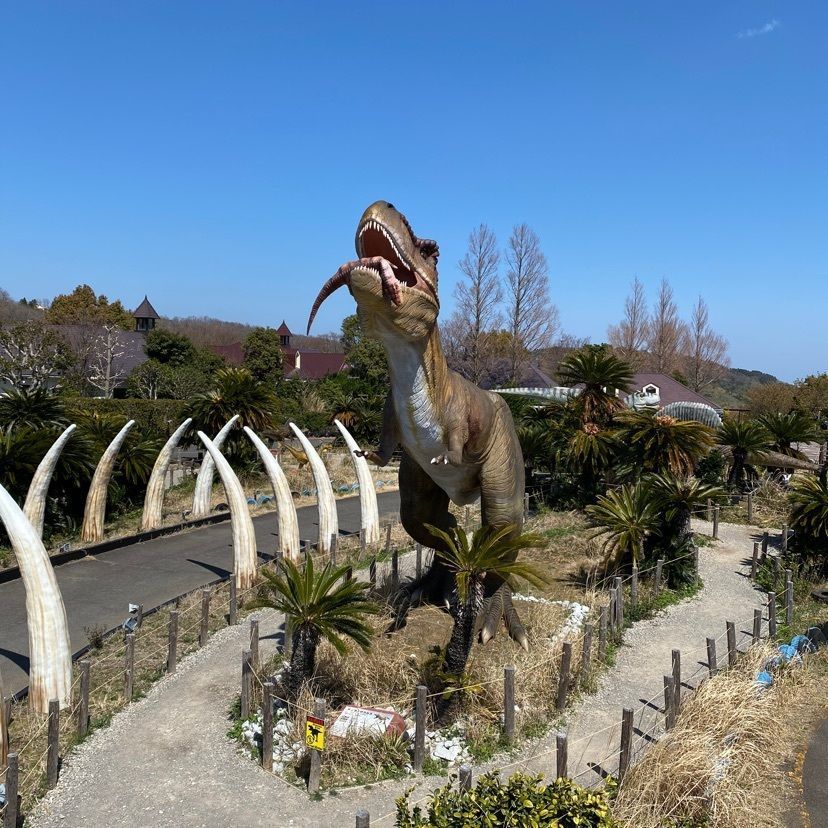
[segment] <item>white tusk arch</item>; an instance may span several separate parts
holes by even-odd
[[[41,461],[30,483],[23,509],[26,516],[39,536],[42,537],[47,493],[60,455],[65,444],[76,428],[76,424],[70,424],[55,441]]]
[[[191,517],[193,519],[204,517],[210,513],[212,489],[215,468],[215,464],[209,452],[204,457],[197,476],[193,501]],[[221,452],[226,438],[240,416],[235,414],[219,431],[213,440],[213,445]]]
[[[156,460],[147,485],[140,531],[146,531],[156,528],[162,523],[163,515],[163,502],[165,490],[165,479],[173,453],[184,433],[192,422],[192,418],[187,418],[173,433],[162,448]]]
[[[245,426],[244,430],[257,450],[270,480],[276,500],[279,540],[282,556],[295,563],[299,561],[300,553],[300,544],[297,515],[295,506],[288,481],[279,463],[261,439],[249,427]]]
[[[14,551],[25,590],[29,648],[29,707],[37,713],[47,714],[50,699],[58,699],[62,708],[71,705],[72,668],[71,647],[65,608],[53,568],[41,539],[21,509],[4,487],[0,486],[0,519],[4,525]]]
[[[248,508],[246,499],[240,481],[226,459],[213,443],[203,432],[199,431],[198,435],[211,457],[218,471],[224,487],[231,515],[231,527],[233,540],[235,581],[238,590],[248,589],[254,585],[256,578],[257,550],[255,532]]]
[[[374,483],[366,457],[356,454],[361,451],[359,445],[344,425],[336,419],[334,421],[345,441],[358,478],[361,513],[361,527],[363,531],[366,544],[370,545],[378,543],[380,539],[380,533],[377,498]]]
[[[113,439],[98,462],[87,496],[80,539],[84,543],[97,543],[103,539],[108,487],[117,455],[127,434],[134,424],[135,420],[129,420]]]
[[[322,553],[331,553],[331,535],[338,535],[338,516],[332,487],[328,473],[323,461],[316,450],[305,435],[294,423],[290,422],[289,425],[299,440],[309,460],[314,481],[317,492],[317,498],[319,521],[318,550]]]

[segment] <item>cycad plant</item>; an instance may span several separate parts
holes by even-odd
[[[640,471],[657,473],[668,472],[677,475],[687,475],[693,472],[696,463],[707,454],[715,443],[715,431],[698,421],[679,421],[672,417],[661,415],[656,408],[623,412],[616,417],[617,428],[616,437],[618,443],[625,447],[627,454],[627,472],[635,477]]]
[[[608,471],[616,454],[617,444],[611,431],[602,428],[595,423],[585,423],[583,426],[574,430],[558,453],[559,458],[578,479],[581,502],[593,502],[596,496],[600,480]]]
[[[623,392],[629,388],[633,375],[630,365],[614,355],[607,346],[588,345],[571,353],[562,360],[558,368],[558,377],[563,384],[569,386],[581,386],[580,394],[573,401],[579,408],[583,422],[608,423],[614,413],[624,408],[624,401],[616,395],[616,391]]]
[[[6,430],[20,428],[41,429],[47,427],[56,429],[65,427],[68,423],[62,403],[58,397],[44,389],[28,390],[11,388],[0,395],[0,429]]]
[[[774,412],[760,416],[759,421],[771,437],[771,449],[788,456],[806,459],[803,453],[793,448],[793,443],[804,443],[819,439],[815,422],[810,416],[798,409],[788,413]]]
[[[746,420],[726,418],[717,434],[717,442],[730,451],[730,468],[727,481],[729,486],[743,488],[748,481],[755,479],[758,475],[753,463],[761,459],[771,447],[772,439],[762,424],[755,420]]]
[[[795,477],[789,498],[791,527],[794,531],[792,543],[800,558],[801,563],[814,565],[818,576],[823,577],[828,573],[828,484],[824,475],[801,474]]]
[[[449,533],[428,524],[426,528],[442,541],[444,548],[434,551],[453,576],[454,583],[449,600],[449,611],[453,620],[451,636],[445,654],[441,672],[459,682],[464,674],[487,593],[493,597],[492,609],[501,609],[510,634],[526,647],[525,631],[511,603],[511,590],[517,581],[524,580],[538,586],[546,584],[544,576],[530,563],[516,559],[521,550],[540,547],[544,540],[536,534],[515,534],[515,526],[509,525],[499,528],[480,526],[471,537],[459,526]],[[458,693],[443,698],[438,708],[438,715],[443,720],[459,699]]]
[[[313,559],[309,557],[301,569],[288,560],[282,560],[278,572],[265,567],[261,572],[264,579],[257,597],[252,603],[252,608],[271,608],[283,613],[294,632],[289,671],[285,689],[290,701],[296,701],[304,684],[314,673],[317,649],[323,639],[328,641],[341,656],[346,653],[348,640],[352,641],[365,651],[371,646],[372,628],[367,621],[368,616],[377,613],[378,607],[367,598],[368,583],[345,578],[347,567],[335,567],[329,562],[320,570],[314,566]]]
[[[597,503],[587,507],[586,512],[598,527],[593,537],[601,538],[607,558],[617,565],[624,565],[628,560],[637,565],[642,547],[646,538],[658,528],[658,503],[649,487],[640,482],[633,484],[626,484],[598,498]]]

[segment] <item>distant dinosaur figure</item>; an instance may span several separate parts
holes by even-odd
[[[297,461],[299,465],[300,470],[310,462],[305,451],[301,449],[297,449],[288,444],[284,445]],[[328,442],[320,446],[317,450],[320,456],[331,451],[332,446]]]

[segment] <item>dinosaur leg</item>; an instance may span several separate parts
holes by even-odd
[[[505,418],[511,416],[504,403],[497,416],[505,426],[499,430],[503,436],[511,435],[511,439],[500,440],[497,451],[492,452],[481,469],[481,514],[482,524],[487,527],[513,526],[513,536],[519,535],[522,530],[523,518],[524,467],[519,443],[513,429],[506,428]],[[507,583],[490,583],[477,624],[481,643],[485,643],[494,636],[501,621],[505,622],[510,637],[528,651],[528,640],[525,629],[513,605],[511,589]]]
[[[405,530],[414,540],[431,549],[443,549],[444,543],[426,528],[425,523],[449,532],[456,526],[456,520],[450,512],[448,495],[404,452],[401,460],[399,476],[400,496],[400,518]],[[433,603],[447,608],[453,582],[451,574],[436,556],[428,571],[402,588],[397,601],[395,619],[391,629],[396,630],[404,627],[410,606],[422,603]]]

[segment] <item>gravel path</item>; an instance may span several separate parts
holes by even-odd
[[[219,826],[351,826],[356,809],[368,808],[372,827],[393,825],[393,801],[404,789],[415,785],[414,800],[445,780],[437,778],[384,783],[310,801],[307,794],[262,771],[227,738],[227,710],[238,689],[241,650],[249,638],[247,624],[218,631],[207,647],[184,660],[176,674],[162,679],[146,697],[117,715],[108,729],[96,732],[66,759],[58,787],[43,799],[26,824],[35,828],[131,825],[137,828],[212,828]],[[602,769],[614,771],[616,759],[604,757],[616,750],[621,710],[625,706],[640,710],[642,701],[654,696],[658,706],[663,674],[670,672],[671,649],[681,648],[685,675],[692,686],[706,670],[705,637],[722,635],[726,618],[738,621],[737,629],[749,634],[753,611],[761,599],[744,576],[744,562],[754,536],[748,527],[721,525],[719,543],[701,550],[701,569],[705,587],[696,597],[630,629],[613,668],[601,678],[596,695],[585,696],[569,714],[570,775],[582,774],[581,782],[593,782]],[[553,735],[526,751],[526,758],[511,766],[554,773]],[[263,654],[273,652],[280,619],[273,613],[259,613]],[[644,733],[660,718],[645,707],[635,722]],[[584,734],[615,726],[596,737],[580,741]],[[634,740],[638,749],[646,742],[639,736]],[[720,658],[727,652],[720,641]],[[710,531],[705,522],[698,529]]]

